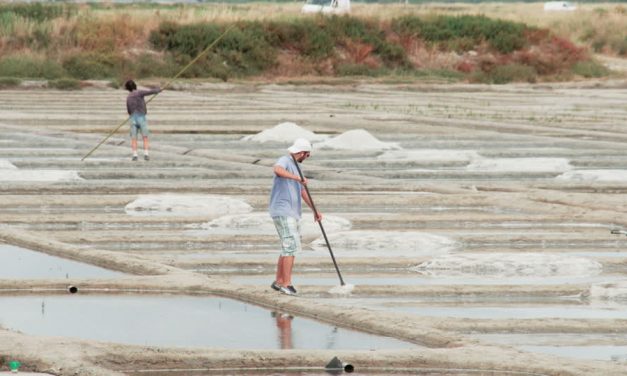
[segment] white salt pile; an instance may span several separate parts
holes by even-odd
[[[317,148],[324,149],[353,150],[360,150],[364,151],[371,150],[378,150],[399,149],[400,147],[395,143],[386,143],[380,141],[365,130],[361,129],[356,129],[345,132],[333,138],[315,145]]]
[[[483,158],[479,158],[472,161],[466,168],[468,171],[484,171],[507,172],[560,172],[567,171],[572,169],[568,159],[562,158],[499,158],[493,159]]]
[[[518,277],[566,277],[578,278],[598,275],[602,270],[602,265],[594,260],[581,257],[567,256],[555,254],[515,253],[467,254],[451,254],[438,257],[412,268],[412,270],[438,277],[497,278]]]
[[[77,171],[67,170],[21,170],[5,169],[0,172],[0,181],[7,182],[52,182],[75,181],[83,180],[79,175]]]
[[[561,180],[566,180],[586,182],[608,182],[612,181],[617,182],[622,182],[627,181],[627,170],[579,170],[573,171],[566,172],[556,177],[556,179]]]
[[[241,141],[249,141],[262,143],[265,142],[280,142],[291,143],[298,138],[304,138],[312,142],[316,142],[324,140],[329,137],[325,135],[318,135],[291,122],[284,122],[254,135],[249,135],[242,138]]]
[[[475,151],[469,150],[462,150],[430,149],[423,149],[421,150],[395,150],[387,151],[377,157],[378,160],[389,161],[409,161],[442,162],[465,162],[480,158],[479,154]]]
[[[14,165],[9,161],[5,159],[0,159],[0,170],[15,170],[18,168]]]
[[[457,248],[457,243],[452,239],[443,236],[419,232],[383,231],[355,231],[337,232],[327,231],[325,222],[325,230],[333,251],[342,257],[413,257],[439,255],[448,253]],[[328,251],[324,238],[320,237],[311,243],[313,249],[324,256]]]
[[[0,163],[0,182],[50,182],[73,181],[83,180],[79,175],[77,171],[71,170],[23,170],[19,169],[9,161],[1,158]]]
[[[190,216],[199,215],[212,217],[216,217],[225,213],[246,213],[253,210],[249,204],[242,200],[233,198],[228,196],[212,195],[191,195],[169,194],[160,194],[158,195],[143,195],[125,206],[125,210],[127,214],[141,216],[164,215]]]
[[[248,234],[275,234],[276,230],[272,219],[266,211],[259,213],[254,213],[222,216],[200,226],[204,229],[210,230],[214,233],[231,233],[236,232],[240,233],[244,232]],[[345,218],[329,215],[325,215],[323,219],[323,225],[326,231],[341,231],[351,229],[351,222]],[[311,235],[320,234],[320,229],[318,223],[313,221],[313,215],[308,212],[303,213],[301,224],[301,235]]]
[[[343,296],[347,296],[351,294],[354,289],[355,286],[352,284],[344,284],[346,285],[341,285],[335,286],[328,291],[328,293],[335,295]]]

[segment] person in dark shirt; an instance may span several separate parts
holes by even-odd
[[[144,97],[148,95],[160,93],[161,89],[157,87],[149,90],[137,90],[136,83],[132,80],[128,80],[124,86],[129,92],[126,103],[127,105],[127,111],[130,116],[131,127],[130,131],[132,154],[132,161],[138,161],[137,146],[137,137],[139,132],[141,132],[143,139],[144,160],[149,161],[149,132],[146,120],[147,109]]]

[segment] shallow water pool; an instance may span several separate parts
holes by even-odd
[[[0,265],[2,265],[2,269],[0,269],[0,279],[42,279],[65,278],[113,278],[126,275],[123,273],[110,270],[88,264],[53,256],[40,252],[30,250],[20,247],[4,244],[0,244]]]
[[[415,348],[419,346],[393,338],[377,336],[346,329],[308,319],[266,309],[237,301],[218,297],[107,295],[69,295],[55,296],[0,297],[0,306],[11,308],[0,310],[0,326],[34,335],[72,337],[84,339],[150,346],[205,347],[248,349],[354,349],[358,350]]]

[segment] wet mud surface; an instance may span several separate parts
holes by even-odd
[[[109,300],[154,297],[228,299],[338,328],[398,339],[416,348],[364,350],[355,348],[263,349],[258,346],[229,348],[217,344],[185,347],[75,337],[58,332],[40,336],[0,321],[0,355],[20,359],[25,370],[61,375],[324,374],[324,367],[334,355],[354,365],[357,374],[618,375],[627,374],[627,236],[611,231],[627,227],[627,157],[627,94],[619,82],[548,85],[452,86],[357,85],[349,86],[209,85],[183,91],[165,91],[149,105],[148,121],[152,131],[151,160],[132,162],[126,127],[112,137],[87,160],[80,159],[125,117],[123,90],[91,89],[78,92],[42,90],[0,90],[0,241],[11,250],[18,247],[120,273],[116,276],[47,274],[34,268],[29,273],[0,272],[0,300],[38,298]],[[293,278],[300,295],[288,298],[270,289],[279,247],[271,221],[265,214],[272,179],[271,166],[292,142],[273,127],[288,121],[320,137],[311,158],[302,165],[324,224],[345,282],[356,285],[350,296],[337,296],[328,291],[339,283],[323,239],[308,210],[303,214],[303,253],[298,255]],[[283,334],[305,335],[283,322]],[[347,139],[341,135],[358,129],[366,131]],[[77,286],[78,294],[69,294],[68,285]],[[264,142],[253,137],[264,130]]]

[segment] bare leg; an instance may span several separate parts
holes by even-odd
[[[131,146],[133,155],[137,155],[137,139],[132,137],[131,138]]]
[[[290,285],[292,285],[291,277],[292,275],[292,271],[295,259],[295,256],[284,256],[282,262],[283,263],[282,268],[282,281],[283,283],[281,285],[286,287]]]
[[[279,256],[278,260],[277,265],[276,277],[275,280],[278,285],[282,286],[284,285],[283,276],[283,260],[284,256]]]
[[[292,333],[291,326],[292,316],[285,314],[281,313],[277,313],[276,320],[276,324],[279,330],[279,337],[282,350],[283,349],[293,349],[292,340]]]
[[[143,143],[144,155],[148,155],[149,149],[149,140],[147,136],[143,136]]]

